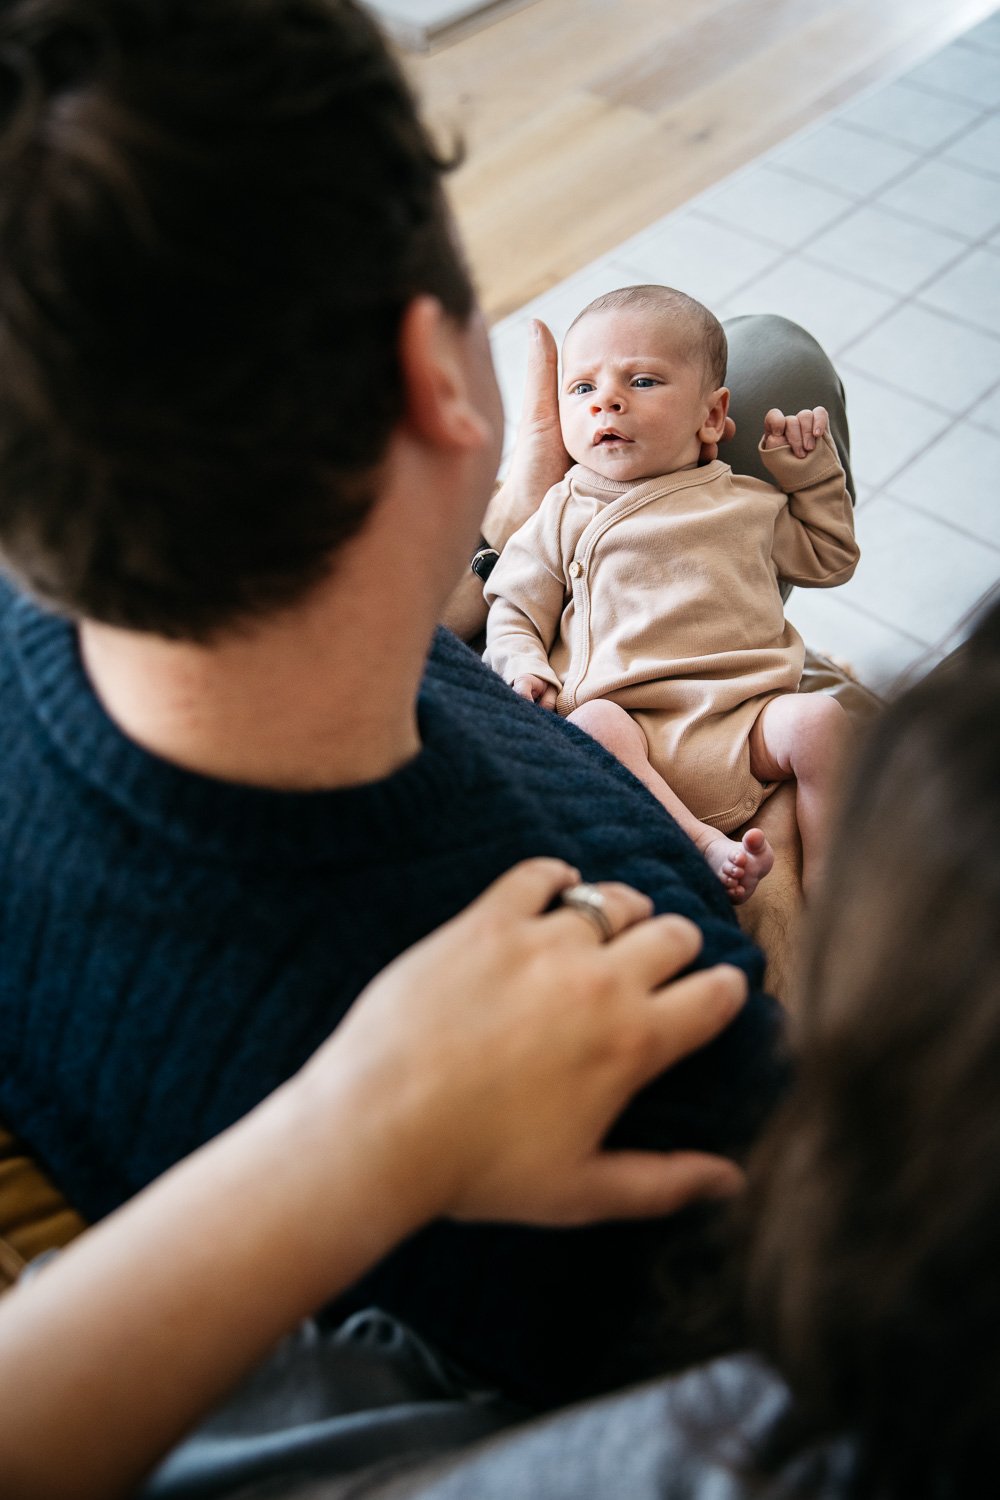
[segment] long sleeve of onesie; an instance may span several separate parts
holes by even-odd
[[[853,510],[842,467],[830,436],[825,434],[813,454],[804,459],[797,458],[789,446],[767,449],[760,445],[761,458],[778,487],[788,495],[788,504],[775,519],[772,556],[779,577],[792,584],[816,587],[833,587],[851,579],[860,556],[854,533]],[[801,484],[806,475],[809,483]]]
[[[564,569],[564,521],[570,490],[565,478],[547,492],[536,512],[509,540],[485,587],[484,594],[490,608],[487,623],[487,645],[483,660],[511,685],[520,676],[532,674],[560,690],[563,684],[550,664],[549,654],[558,629],[567,594],[567,581]]]

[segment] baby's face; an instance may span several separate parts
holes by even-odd
[[[559,414],[565,446],[573,459],[610,479],[632,482],[698,465],[702,445],[699,433],[711,410],[713,393],[700,360],[691,357],[684,339],[668,318],[644,307],[588,313],[571,331],[564,342]]]

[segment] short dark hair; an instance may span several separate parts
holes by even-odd
[[[373,477],[403,402],[397,345],[401,315],[414,294],[431,293],[457,321],[468,319],[474,298],[440,185],[448,166],[419,120],[412,94],[375,24],[353,0],[12,0],[0,19],[0,554],[7,567],[41,597],[69,613],[195,641],[296,600],[323,575],[333,551],[360,526],[372,499]]]
[[[853,775],[841,828],[831,841],[825,888],[816,908],[803,980],[796,1085],[760,1149],[749,1303],[759,1346],[787,1379],[794,1399],[790,1414],[772,1435],[771,1466],[817,1439],[850,1432],[856,1441],[857,1469],[852,1495],[910,1500],[981,1493],[983,1475],[1000,1465],[1000,1279],[1000,862],[1000,607],[993,608],[963,651],[895,703],[877,725]]]
[[[707,386],[714,390],[724,384],[728,358],[727,338],[721,323],[709,309],[687,294],[674,288],[653,284],[639,284],[616,289],[593,300],[576,316],[566,335],[588,314],[627,308],[645,308],[676,320],[685,356],[693,362],[700,361],[704,368]]]

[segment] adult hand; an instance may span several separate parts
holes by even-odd
[[[558,355],[554,338],[548,327],[538,319],[532,320],[525,391],[521,416],[507,477],[490,502],[483,524],[483,534],[492,546],[501,549],[512,534],[534,513],[546,491],[563,477],[571,462],[563,444],[558,412]]]
[[[348,1286],[409,1233],[438,1214],[565,1224],[606,1217],[668,1213],[696,1197],[736,1191],[742,1176],[731,1162],[692,1152],[664,1155],[601,1151],[606,1129],[636,1088],[720,1031],[742,1004],[745,981],[736,969],[718,968],[663,985],[696,955],[699,932],[679,916],[649,920],[650,901],[624,885],[601,886],[614,937],[603,945],[588,917],[567,907],[545,910],[579,875],[560,861],[538,859],[514,868],[459,917],[411,950],[373,981],[309,1065],[253,1111],[91,1230],[0,1306],[0,1464],[6,1496],[102,1500],[133,1493],[145,1469],[298,1319]]]
[[[675,979],[702,946],[698,928],[678,915],[648,919],[650,901],[624,885],[601,886],[615,935],[605,944],[580,912],[550,905],[579,876],[561,861],[537,859],[515,867],[485,892],[467,911],[404,955],[372,982],[310,1067],[342,1079],[346,1070],[362,1083],[388,1175],[385,1192],[401,1195],[413,1226],[437,1215],[567,1225],[607,1218],[666,1214],[699,1197],[731,1194],[743,1179],[734,1163],[702,1153],[605,1152],[601,1141],[635,1091],[722,1030],[743,1004],[747,987],[741,971],[723,966]]]

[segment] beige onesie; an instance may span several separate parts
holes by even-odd
[[[489,609],[485,660],[507,681],[532,673],[558,688],[557,711],[564,716],[596,697],[610,699],[628,711],[646,733],[652,764],[695,815],[727,833],[751,818],[768,791],[750,772],[748,739],[752,725],[769,699],[797,690],[805,654],[800,636],[785,619],[778,581],[826,588],[849,580],[858,562],[851,503],[835,448],[827,435],[805,459],[796,458],[788,446],[760,452],[778,487],[734,473],[722,461],[639,482],[613,482],[578,464],[545,497],[537,513],[510,539],[485,588]]]

